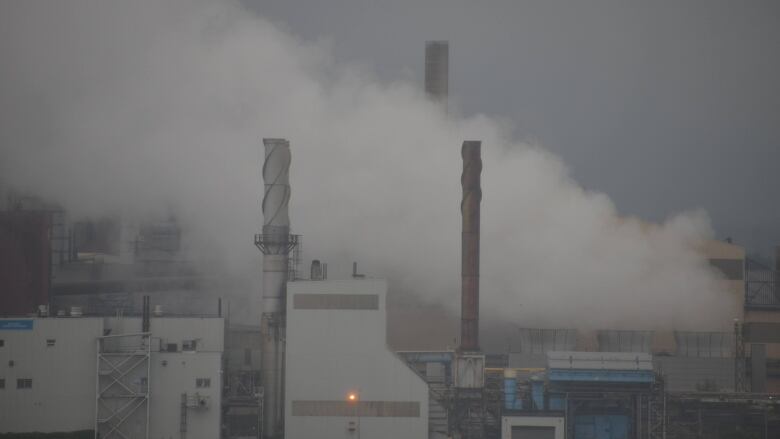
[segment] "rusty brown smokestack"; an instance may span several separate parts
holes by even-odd
[[[481,152],[481,141],[464,141],[462,147],[463,169],[461,180],[463,192],[463,197],[461,205],[462,221],[462,270],[461,341],[460,350],[466,352],[474,352],[479,351],[479,267],[480,245],[480,204],[482,195],[481,190],[481,173],[482,169]]]

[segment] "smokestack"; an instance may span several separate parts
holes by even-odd
[[[263,261],[263,313],[278,313],[283,311],[284,306],[285,286],[287,279],[289,244],[289,221],[288,206],[290,197],[289,172],[291,157],[288,140],[283,139],[263,139],[265,150],[265,159],[262,169],[262,173],[264,184],[264,195],[262,201],[262,210],[264,221],[262,232],[261,250],[264,254]]]
[[[449,76],[449,46],[448,41],[427,41],[425,48],[425,89],[427,96],[433,100],[442,104],[446,110],[447,105]]]
[[[462,147],[463,171],[461,179],[463,194],[461,206],[462,220],[462,269],[461,340],[460,351],[465,352],[479,352],[479,275],[480,231],[481,173],[482,169],[481,152],[481,141],[464,141]]]
[[[262,207],[264,222],[262,234],[255,236],[255,244],[263,252],[263,311],[261,321],[261,329],[263,337],[262,354],[262,379],[264,390],[264,437],[274,438],[283,436],[283,423],[284,391],[283,386],[284,372],[285,306],[288,266],[288,255],[297,243],[297,237],[290,235],[288,207],[290,197],[289,172],[291,157],[288,140],[282,139],[263,139],[265,150],[265,159],[262,169],[264,184],[264,192]]]

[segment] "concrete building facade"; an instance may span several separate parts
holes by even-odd
[[[386,346],[386,299],[387,285],[384,280],[362,279],[338,281],[301,281],[288,283],[287,308],[287,344],[285,394],[285,437],[292,439],[309,437],[328,438],[360,437],[383,438],[425,438],[428,434],[428,387],[424,380]]]

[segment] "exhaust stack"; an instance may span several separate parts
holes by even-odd
[[[288,207],[290,197],[289,172],[291,157],[288,140],[283,139],[263,139],[265,150],[265,159],[262,169],[264,184],[264,192],[262,207],[264,222],[262,234],[255,236],[255,244],[263,254],[263,311],[261,319],[262,345],[262,382],[264,390],[263,438],[277,438],[283,435],[284,409],[284,358],[286,285],[288,274],[289,253],[297,244],[297,235],[290,235]]]
[[[464,141],[462,147],[463,169],[461,180],[463,195],[461,206],[462,220],[462,270],[461,337],[460,352],[479,352],[479,267],[480,245],[480,205],[482,196],[481,189],[481,173],[482,169],[481,152],[481,141]]]

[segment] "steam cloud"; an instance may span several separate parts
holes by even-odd
[[[302,41],[232,3],[175,1],[171,2],[24,1],[0,3],[0,182],[60,202],[75,216],[114,213],[138,217],[172,208],[185,223],[193,253],[221,259],[237,273],[256,272],[261,258],[250,238],[260,229],[261,137],[287,137],[293,152],[291,216],[294,232],[304,234],[306,257],[328,261],[331,278],[346,275],[354,259],[368,275],[389,277],[393,291],[411,292],[458,309],[460,273],[460,143],[468,138],[483,140],[482,267],[482,313],[487,316],[538,327],[725,328],[738,310],[738,299],[721,288],[717,277],[692,247],[711,234],[706,214],[696,211],[675,216],[658,227],[620,217],[608,196],[579,188],[559,159],[539,147],[514,141],[499,123],[482,116],[448,118],[411,83],[381,83],[359,67],[336,65],[325,43]]]

